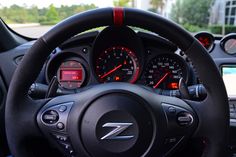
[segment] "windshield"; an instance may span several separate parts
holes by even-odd
[[[186,29],[191,32],[208,31],[215,34],[227,34],[236,31],[236,0],[1,0],[0,5],[0,16],[12,29],[21,34],[30,37],[36,38],[42,35],[58,22],[74,14],[96,8],[120,6],[125,7],[131,7],[145,10],[153,12],[175,21]]]

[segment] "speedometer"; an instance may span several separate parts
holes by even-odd
[[[154,88],[167,89],[171,90],[174,89],[178,89],[179,87],[179,82],[180,78],[184,78],[184,80],[188,81],[188,67],[184,60],[178,56],[176,55],[168,54],[164,54],[156,57],[151,60],[148,64],[145,70],[144,77],[145,75],[145,83],[146,85]]]
[[[110,48],[109,48],[102,52],[100,56],[96,59],[95,71],[97,75],[99,82],[128,82],[133,83],[137,80],[139,73],[140,69],[138,59],[133,51],[128,48],[121,46],[115,46]]]

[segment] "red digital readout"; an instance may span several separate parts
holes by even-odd
[[[60,77],[61,81],[82,81],[83,76],[83,72],[82,69],[77,69],[79,70],[61,70],[60,73]]]
[[[169,90],[170,89],[178,89],[179,87],[178,83],[174,82],[170,83],[168,85]]]

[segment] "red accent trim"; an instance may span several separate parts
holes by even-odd
[[[113,10],[113,21],[115,26],[122,26],[124,23],[124,12],[123,8],[119,7],[115,8]]]

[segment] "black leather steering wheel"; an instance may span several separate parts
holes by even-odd
[[[59,147],[61,151],[69,156],[92,157],[99,157],[103,156],[118,157],[164,156],[174,151],[180,145],[190,138],[200,137],[206,140],[206,147],[203,156],[210,157],[220,157],[225,156],[227,149],[227,139],[229,124],[229,111],[226,90],[222,79],[213,61],[204,48],[186,31],[174,23],[162,17],[155,14],[135,9],[121,8],[103,8],[89,11],[75,15],[59,23],[48,32],[36,41],[16,70],[11,82],[8,93],[5,116],[7,138],[10,149],[12,153],[15,157],[27,157],[38,156],[30,151],[25,143],[30,140],[41,137],[45,137]],[[139,27],[152,31],[168,39],[177,45],[191,60],[201,80],[207,91],[207,96],[204,101],[198,102],[186,100],[182,100],[178,98],[159,95],[147,89],[140,86],[126,83],[110,83],[97,85],[82,92],[77,94],[61,96],[52,99],[42,100],[34,100],[28,97],[28,90],[31,85],[36,79],[47,58],[52,51],[54,49],[64,41],[77,34],[92,28],[103,26],[114,26],[118,27],[123,25]]]

